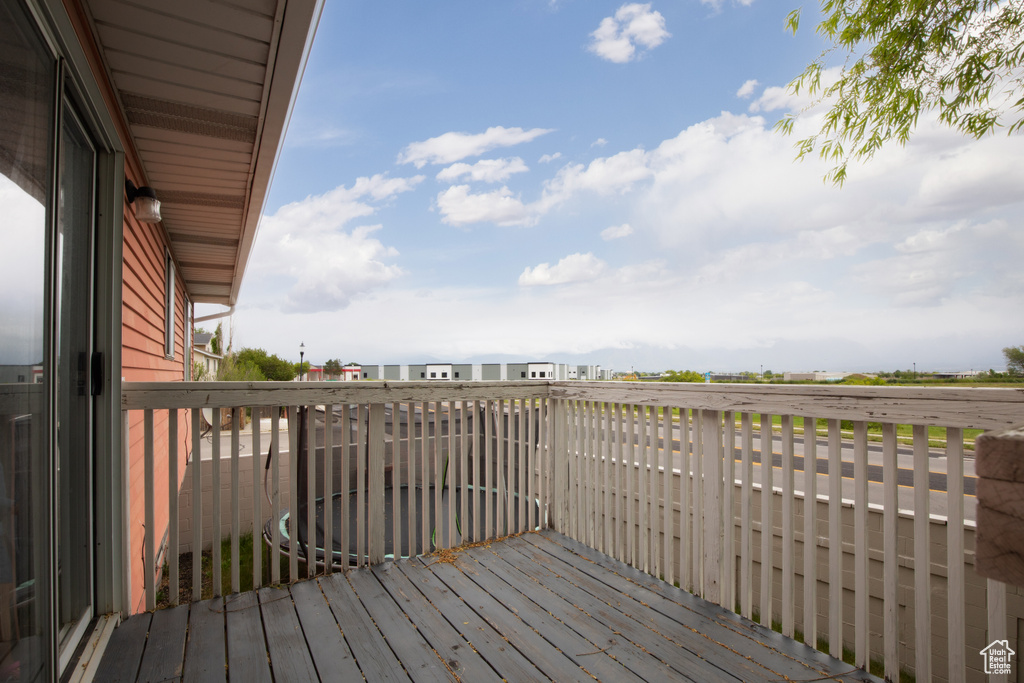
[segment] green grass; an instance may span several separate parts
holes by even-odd
[[[871,658],[868,669],[872,675],[883,678],[885,674],[884,660],[880,658]],[[855,667],[856,656],[855,651],[844,644],[842,650],[842,662]],[[905,669],[901,668],[899,677],[900,683],[916,683],[916,676]],[[825,637],[818,637],[815,649],[824,653],[829,653],[830,647],[829,640]],[[802,643],[805,642],[805,634],[799,628],[794,628],[794,640]],[[772,620],[771,629],[776,632],[782,633],[782,623],[777,620]],[[761,618],[758,610],[753,611],[752,620],[761,624]],[[735,612],[739,612],[738,604]]]
[[[239,586],[241,593],[253,589],[253,536],[252,532],[239,536]],[[181,601],[191,601],[192,577],[192,553],[179,554],[179,593]],[[231,595],[231,538],[226,538],[221,541],[221,595]],[[213,574],[213,559],[211,551],[203,551],[202,556],[202,568],[203,578],[202,599],[212,598]],[[272,578],[271,565],[271,549],[261,541],[261,565],[262,585],[271,585]],[[157,607],[169,606],[168,594],[169,567],[165,562],[160,588],[157,595]],[[281,584],[290,583],[289,558],[282,553],[279,559]],[[306,563],[300,558],[298,565],[298,578],[305,578],[307,573]]]

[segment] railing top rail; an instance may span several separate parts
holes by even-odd
[[[640,405],[663,405],[702,409],[756,413],[785,414],[823,418],[984,429],[999,429],[1024,424],[1024,388],[895,387],[879,386],[718,384],[559,381],[551,383],[549,396],[556,399],[589,400]]]
[[[383,403],[401,401],[497,400],[544,398],[549,394],[549,383],[534,381],[472,382],[435,381],[431,382],[360,381],[356,382],[122,382],[122,410],[240,407],[354,403]]]

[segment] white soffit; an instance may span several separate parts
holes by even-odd
[[[294,99],[320,14],[323,0],[136,0],[86,0],[100,49],[146,174],[146,180],[158,193],[164,225],[193,301],[235,305]]]

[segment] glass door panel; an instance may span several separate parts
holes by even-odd
[[[25,9],[17,2],[1,2],[0,9],[0,217],[0,367],[0,680],[30,681],[56,678],[51,668],[52,639],[51,560],[53,511],[50,506],[51,462],[48,375],[53,363],[47,320],[47,253],[53,171],[55,118],[53,108],[57,65]]]
[[[81,629],[92,616],[93,577],[92,538],[93,442],[90,374],[92,350],[92,301],[93,229],[96,153],[72,109],[65,107],[61,137],[56,254],[59,279],[56,295],[57,342],[58,356],[56,402],[57,452],[58,472],[56,501],[58,508],[58,594],[61,664],[76,646]]]

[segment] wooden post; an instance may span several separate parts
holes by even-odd
[[[172,605],[177,605],[179,601],[179,566],[178,562],[179,544],[178,471],[178,409],[169,409],[168,440],[168,504],[169,522],[167,548],[166,552],[169,569],[168,597]]]
[[[253,563],[253,589],[259,588],[262,584],[262,551],[263,547],[262,538],[263,525],[262,506],[262,492],[260,484],[260,474],[262,469],[261,426],[261,418],[262,412],[258,406],[251,409],[252,417],[251,427],[253,461],[252,465],[253,533],[252,559]]]
[[[155,535],[154,531],[155,523],[154,494],[154,418],[152,409],[146,409],[144,413],[144,512],[145,522],[144,545],[144,582],[146,611],[155,610]]]
[[[714,604],[721,604],[721,587],[720,583],[722,552],[722,518],[721,495],[722,469],[722,444],[721,411],[705,410],[703,416],[704,484],[704,598]]]
[[[369,561],[371,565],[383,562],[385,554],[384,532],[385,507],[384,503],[385,467],[384,459],[385,409],[382,403],[370,404],[369,417],[369,461],[368,466],[369,492]]]

